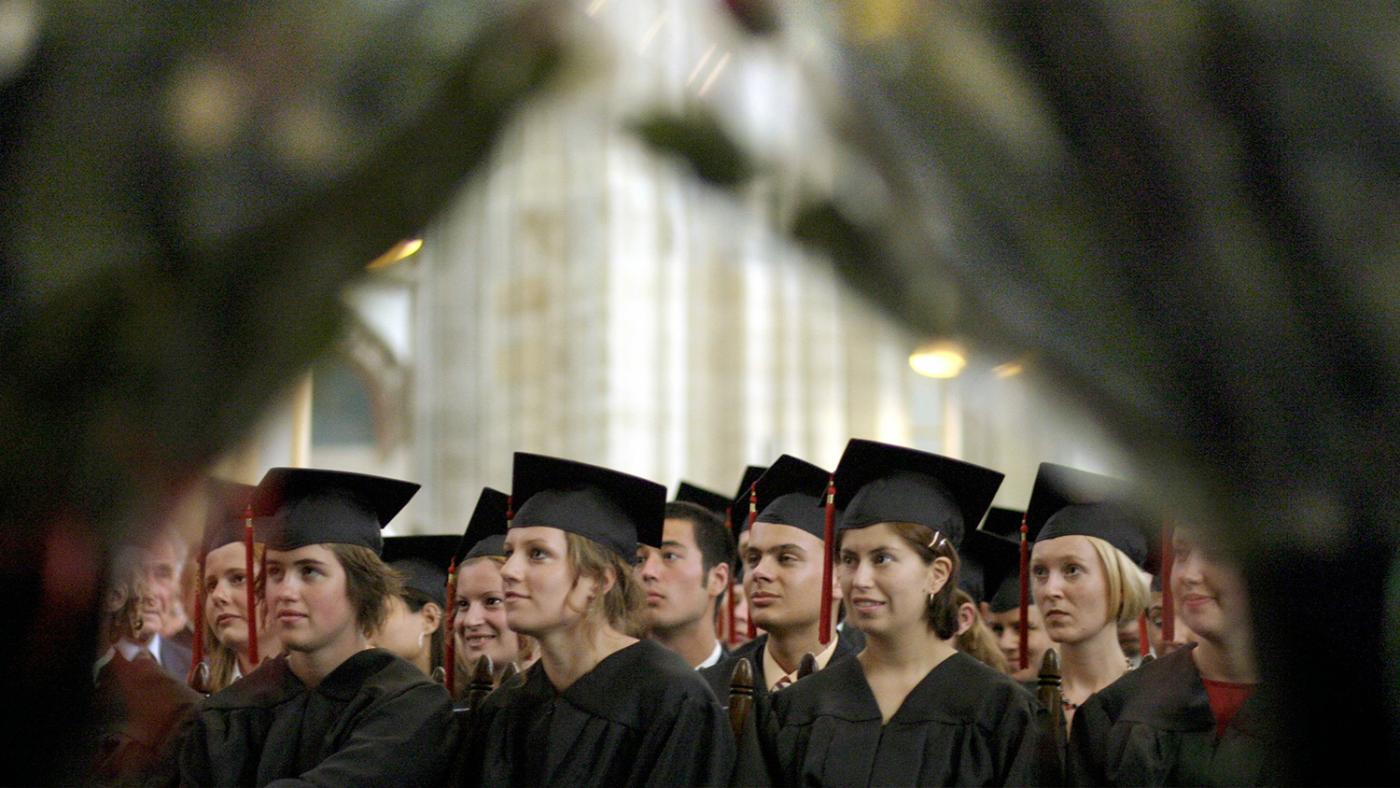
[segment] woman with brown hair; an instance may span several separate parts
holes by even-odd
[[[519,680],[500,687],[471,715],[459,761],[458,778],[468,785],[711,785],[727,782],[733,760],[733,740],[727,720],[706,684],[681,657],[652,641],[639,639],[638,617],[643,601],[630,564],[640,543],[659,547],[666,491],[661,485],[595,466],[517,452],[511,488],[517,508],[505,539],[506,562],[501,569],[509,628],[537,639],[542,656]]]
[[[953,642],[958,626],[957,582],[959,559],[956,548],[969,523],[979,523],[1003,477],[997,472],[919,451],[861,440],[850,441],[834,475],[835,507],[844,508],[837,535],[838,577],[848,612],[847,623],[864,631],[867,646],[857,655],[840,660],[773,696],[773,709],[760,741],[770,780],[783,785],[1024,784],[1030,779],[1036,734],[1032,697],[1006,676],[957,651]]]
[[[285,655],[268,661],[251,674],[208,698],[181,752],[181,783],[204,785],[263,785],[285,779],[334,785],[434,784],[443,778],[449,760],[451,708],[446,692],[411,664],[385,650],[370,647],[369,637],[384,621],[388,596],[398,591],[399,576],[380,560],[381,530],[419,488],[416,484],[366,475],[311,469],[273,468],[254,492],[254,510],[269,518],[264,591],[270,618],[276,621]]]

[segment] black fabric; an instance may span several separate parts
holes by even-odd
[[[1102,539],[1120,550],[1138,565],[1146,568],[1155,565],[1159,552],[1156,537],[1159,530],[1153,519],[1132,503],[1131,490],[1127,483],[1118,479],[1050,463],[1042,463],[1038,470],[1025,516],[1029,540],[1033,542],[1073,535],[1091,536]]]
[[[844,511],[838,527],[842,530],[889,522],[906,522],[924,525],[960,546],[966,531],[981,521],[1004,477],[1002,473],[931,453],[867,440],[853,439],[848,443],[835,472],[836,506]]]
[[[381,559],[404,576],[404,586],[417,590],[440,602],[444,599],[448,566],[452,560],[460,539],[454,535],[416,535],[385,538]]]
[[[288,468],[272,468],[263,477],[253,494],[253,504],[256,514],[269,518],[267,545],[270,550],[287,551],[314,544],[336,543],[364,546],[379,554],[383,546],[381,530],[408,502],[421,486],[415,483],[371,475],[320,469]]]
[[[989,607],[992,613],[1001,613],[1019,608],[1020,592],[1019,570],[1011,575],[1004,578],[997,586],[989,601]]]
[[[796,527],[820,539],[824,539],[825,519],[824,499],[830,476],[828,471],[790,455],[781,455],[755,483],[757,516],[755,522],[776,523]]]
[[[728,524],[737,541],[738,535],[747,527],[749,512],[749,501],[750,490],[760,477],[768,470],[767,466],[755,466],[751,465],[746,467],[739,486],[731,503]]]
[[[961,561],[958,583],[978,604],[993,595],[1005,578],[1018,575],[1019,563],[1019,544],[980,528],[968,533],[958,551]]]
[[[246,515],[251,513],[250,507],[255,487],[221,479],[208,479],[205,487],[206,513],[199,555],[201,559],[211,551],[227,544],[244,541]],[[264,541],[266,524],[259,518],[254,518],[254,538],[256,542]]]
[[[521,682],[513,682],[493,692],[468,718],[459,750],[458,779],[462,785],[521,786],[687,786],[718,785],[728,782],[734,758],[734,741],[727,719],[706,684],[682,658],[652,641],[641,641],[610,655],[560,694],[550,682],[541,664],[532,665]]]
[[[783,785],[882,786],[887,785],[1023,785],[1032,781],[1038,733],[1033,699],[1015,682],[959,651],[931,670],[910,693],[888,724],[882,724],[882,715],[857,658],[846,657],[774,696],[766,725],[758,738],[770,781]],[[738,781],[749,782],[763,775],[736,775]]]
[[[207,699],[180,754],[181,783],[201,785],[262,785],[299,783],[324,786],[427,785],[442,781],[451,756],[451,704],[444,688],[425,677],[416,667],[382,649],[368,649],[352,656],[310,690],[291,671],[284,656],[268,660],[254,672]]]
[[[726,517],[731,503],[730,499],[723,495],[687,482],[681,481],[674,499],[675,502],[686,502],[695,504],[713,513],[722,518]]]
[[[580,535],[612,549],[629,562],[634,561],[638,544],[660,547],[664,518],[666,487],[650,481],[613,470],[574,461],[518,452],[514,456],[512,491],[516,510],[509,527],[548,526]]]
[[[1019,574],[1020,526],[1024,518],[1024,512],[992,506],[977,532],[1003,540],[995,545],[989,542],[981,547],[960,551],[960,555],[966,560],[971,552],[985,552],[981,559],[983,591],[993,613],[1001,613],[1019,606]]]
[[[1142,665],[1095,695],[1075,712],[1069,746],[1069,775],[1077,784],[1154,786],[1177,785],[1277,785],[1285,779],[1279,758],[1272,756],[1267,724],[1270,715],[1265,699],[1257,692],[1248,699],[1217,741],[1216,722],[1190,648],[1184,648]]]
[[[483,487],[472,515],[456,548],[455,559],[459,565],[467,560],[485,556],[504,556],[504,536],[508,527],[510,498],[507,494],[489,487]]]

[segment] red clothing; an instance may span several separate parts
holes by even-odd
[[[1236,714],[1252,694],[1257,685],[1216,681],[1202,678],[1212,712],[1216,720],[1216,738],[1223,736],[1224,731]]]

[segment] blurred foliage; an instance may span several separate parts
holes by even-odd
[[[485,160],[513,113],[556,69],[563,53],[558,7],[551,3],[461,4],[456,2],[248,4],[8,4],[1,22],[15,32],[13,11],[29,12],[35,36],[22,42],[27,58],[0,64],[0,439],[0,586],[10,600],[0,624],[18,646],[5,650],[0,669],[12,730],[25,729],[27,739],[13,743],[6,777],[15,783],[82,782],[81,724],[91,677],[98,555],[112,542],[157,520],[215,456],[252,428],[267,403],[340,333],[342,287],[379,253],[422,227],[471,170]]]
[[[743,184],[753,177],[754,169],[747,154],[720,125],[714,114],[693,106],[682,114],[675,114],[659,111],[648,114],[632,123],[632,130],[646,143],[658,152],[670,155],[686,163],[701,180],[716,186],[732,188]]]

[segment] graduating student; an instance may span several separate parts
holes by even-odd
[[[251,501],[254,486],[214,479],[209,481],[206,519],[197,566],[201,581],[196,598],[196,622],[202,636],[195,649],[207,660],[209,672],[207,690],[212,693],[218,692],[252,671],[260,661],[280,652],[280,644],[266,625],[265,606],[255,588],[261,568],[265,537],[265,524],[258,523],[250,540],[245,517]],[[257,654],[252,653],[256,641]]]
[[[323,785],[427,784],[442,780],[450,753],[451,708],[446,692],[411,664],[387,651],[368,647],[368,636],[384,621],[387,597],[396,590],[397,575],[380,561],[381,530],[419,488],[416,484],[373,476],[325,470],[274,468],[267,473],[254,494],[254,510],[269,518],[264,589],[270,619],[277,621],[285,654],[261,665],[256,671],[207,699],[181,753],[181,782],[204,785],[263,785],[288,778]]]
[[[742,557],[747,544],[748,534],[746,529],[748,514],[747,496],[753,485],[766,471],[767,466],[747,466],[733,498],[725,501],[723,514],[725,523],[735,547],[735,559],[731,565],[730,587],[726,596],[722,625],[720,635],[730,649],[754,639],[757,632],[749,616],[749,608],[743,585],[743,570]],[[735,504],[741,497],[745,499],[742,507]]]
[[[1009,561],[994,561],[984,571],[984,585],[989,595],[982,605],[982,614],[997,645],[1006,660],[1006,670],[1016,681],[1034,691],[1045,651],[1055,648],[1045,631],[1039,610],[1033,599],[1028,597],[1026,608],[1027,652],[1026,667],[1022,668],[1019,659],[1020,586],[1018,552],[1019,531],[1024,512],[992,506],[980,530],[1003,539],[1009,552]]]
[[[752,621],[765,632],[701,672],[722,702],[727,702],[731,675],[738,660],[746,657],[754,667],[756,708],[761,717],[767,693],[794,683],[803,655],[813,654],[819,669],[853,650],[848,640],[836,636],[834,616],[828,617],[826,632],[821,631],[822,596],[840,592],[824,589],[824,574],[830,571],[824,539],[825,519],[822,503],[830,473],[790,455],[782,455],[753,485],[752,507],[758,514],[746,532],[744,585]],[[743,494],[733,503],[733,510],[750,508],[750,494]]]
[[[1017,561],[1017,545],[1003,537],[978,527],[970,531],[958,547],[959,563],[957,598],[958,606],[958,625],[955,646],[961,651],[970,655],[999,672],[1008,673],[1010,665],[982,614],[990,590],[988,586],[1016,569]]]
[[[401,657],[418,667],[426,675],[433,676],[443,664],[443,624],[445,615],[447,570],[459,541],[457,535],[422,535],[385,538],[382,560],[402,577],[400,589],[389,597],[387,614],[384,622],[371,637],[372,643]]]
[[[769,723],[762,741],[773,781],[786,785],[893,785],[1023,784],[1029,779],[1036,740],[1033,699],[1012,680],[954,649],[958,555],[955,548],[968,524],[980,521],[1003,477],[997,472],[919,451],[855,439],[849,443],[835,474],[836,506],[845,505],[837,539],[839,577],[851,624],[864,630],[867,644],[861,654],[834,662],[828,668],[775,695]]]
[[[1063,705],[1068,725],[1077,709],[1093,694],[1117,680],[1131,668],[1119,638],[1120,625],[1137,620],[1149,598],[1145,571],[1155,530],[1150,520],[1127,503],[1126,486],[1119,480],[1044,462],[1040,467],[1026,512],[1027,540],[1033,544],[1029,562],[1030,586],[1051,640],[1057,644],[1061,663]]]
[[[638,547],[636,571],[646,599],[644,618],[651,638],[679,654],[694,667],[701,668],[716,664],[727,652],[719,642],[717,630],[718,612],[727,591],[734,557],[733,543],[723,521],[711,511],[693,503],[675,501],[665,504],[662,543],[658,549],[644,544]]]
[[[473,785],[714,785],[728,780],[735,750],[727,719],[706,685],[683,658],[653,641],[638,639],[642,599],[631,564],[639,543],[660,547],[666,490],[658,484],[599,467],[531,454],[516,453],[511,491],[517,507],[505,540],[506,562],[502,568],[509,628],[538,639],[542,657],[517,681],[506,682],[473,711],[462,740],[457,773],[463,783]]]
[[[1174,556],[1170,580],[1182,620],[1199,641],[1167,654],[1126,675],[1087,701],[1075,717],[1070,745],[1070,768],[1075,780],[1086,785],[1278,785],[1285,777],[1270,757],[1265,733],[1268,714],[1262,699],[1254,695],[1258,679],[1254,661],[1245,584],[1236,565],[1220,554],[1208,536],[1193,528],[1177,528],[1172,539]]]
[[[486,486],[482,491],[467,527],[456,548],[453,617],[456,661],[454,691],[459,697],[466,692],[471,668],[482,655],[490,659],[496,680],[512,665],[523,672],[538,656],[534,640],[509,629],[505,607],[505,592],[501,571],[506,559],[504,543],[509,513],[509,496]]]

